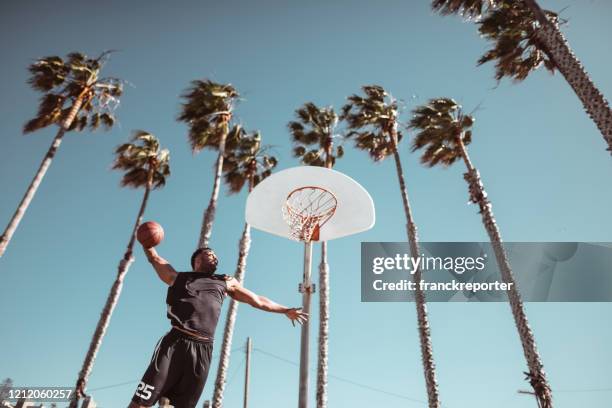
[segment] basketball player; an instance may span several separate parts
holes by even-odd
[[[169,285],[167,296],[167,316],[173,328],[158,341],[149,366],[140,382],[128,408],[152,407],[162,397],[166,397],[175,408],[192,408],[196,406],[204,387],[208,373],[213,345],[213,337],[218,320],[223,300],[226,295],[264,311],[285,314],[295,326],[296,321],[301,324],[306,321],[307,315],[298,308],[288,308],[256,294],[245,288],[233,277],[215,274],[218,260],[211,248],[200,248],[192,254],[191,263],[194,272],[177,272],[166,260],[159,256],[153,247],[147,248],[143,246],[148,259],[162,281]]]

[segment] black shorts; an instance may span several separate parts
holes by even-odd
[[[146,407],[150,407],[156,404],[161,397],[166,397],[175,408],[191,408],[195,407],[202,393],[208,374],[213,346],[212,341],[203,341],[187,335],[174,328],[160,339],[156,347],[149,366],[144,375],[132,399],[133,402]]]

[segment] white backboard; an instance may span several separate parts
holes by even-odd
[[[247,198],[246,209],[246,221],[254,228],[273,234],[287,238],[291,238],[289,226],[282,216],[282,208],[289,194],[297,188],[308,186],[315,186],[323,188],[333,193],[338,202],[335,214],[329,221],[322,226],[319,232],[319,241],[327,241],[365,231],[371,228],[375,222],[375,212],[373,200],[367,191],[357,182],[341,172],[317,166],[300,166],[283,170],[273,174],[257,185]]]

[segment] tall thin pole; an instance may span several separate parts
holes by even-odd
[[[300,363],[299,386],[299,395],[298,408],[307,408],[308,404],[308,392],[309,384],[308,371],[309,349],[309,319],[301,325]],[[310,314],[311,297],[313,290],[311,280],[312,243],[310,240],[304,244],[304,267],[303,280],[299,290],[302,293],[303,301],[302,309],[304,313]]]
[[[246,365],[245,372],[244,395],[244,402],[243,407],[246,408],[248,407],[249,381],[250,373],[250,359],[252,346],[252,342],[249,336],[246,343]]]

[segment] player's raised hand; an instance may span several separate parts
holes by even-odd
[[[290,320],[294,326],[296,321],[300,324],[301,324],[305,323],[308,319],[308,314],[303,312],[301,308],[290,308],[285,314]]]

